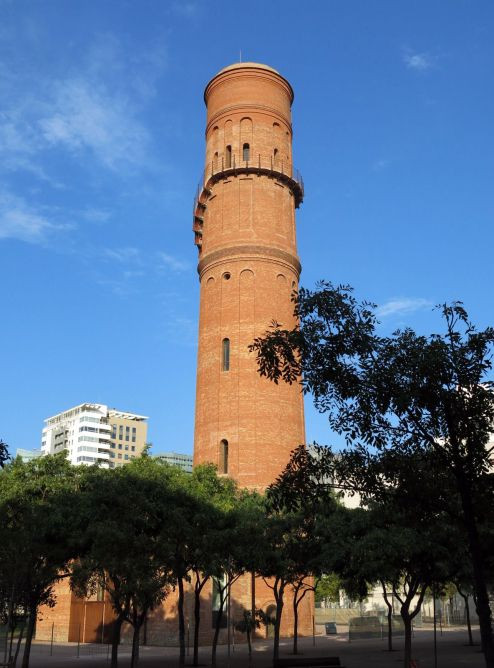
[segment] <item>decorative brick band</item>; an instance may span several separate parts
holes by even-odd
[[[258,245],[241,245],[227,248],[223,248],[209,253],[199,261],[197,270],[201,279],[205,271],[215,264],[222,262],[227,259],[234,260],[251,258],[258,259],[275,260],[289,266],[299,277],[301,272],[301,264],[298,258],[292,254],[282,250],[270,247]]]
[[[219,110],[208,121],[206,128],[206,137],[212,125],[219,122],[222,117],[229,117],[232,113],[241,112],[244,114],[255,111],[266,113],[276,119],[281,120],[289,131],[292,136],[291,119],[287,117],[274,107],[250,102],[247,104],[244,103],[240,104],[226,106]]]

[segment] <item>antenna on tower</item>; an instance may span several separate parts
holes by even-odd
[[[242,60],[242,52],[240,48],[239,53],[239,61],[241,64]]]

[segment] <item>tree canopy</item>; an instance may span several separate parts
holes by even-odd
[[[387,336],[380,335],[375,306],[368,302],[358,302],[351,288],[322,282],[315,291],[301,289],[295,300],[295,312],[299,323],[293,330],[285,330],[276,323],[264,336],[255,340],[250,348],[257,353],[260,373],[276,382],[301,382],[305,391],[311,393],[317,408],[328,415],[330,426],[347,440],[347,461],[371,459],[377,450],[391,453],[385,464],[390,465],[392,457],[413,453],[433,453],[435,470],[451,472],[471,559],[484,654],[488,668],[494,668],[494,649],[487,586],[487,564],[479,529],[483,512],[479,498],[488,499],[491,507],[494,494],[492,480],[493,448],[489,440],[493,430],[494,398],[491,373],[494,330],[491,326],[478,332],[460,301],[438,307],[444,331],[426,336],[418,334],[409,327]],[[337,462],[334,457],[322,475],[334,476]]]

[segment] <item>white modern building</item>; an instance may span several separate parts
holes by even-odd
[[[165,452],[157,455],[156,454],[155,459],[166,463],[173,466],[177,466],[183,470],[187,473],[192,473],[193,465],[193,456],[189,454],[180,453],[172,451],[169,452]]]
[[[114,468],[140,456],[145,445],[147,432],[147,417],[117,410],[102,404],[90,403],[83,403],[46,419],[42,434],[41,449],[43,455],[67,451],[67,456],[71,463],[91,465],[96,463],[105,468]]]
[[[17,448],[15,457],[19,457],[26,463],[42,456],[42,451],[39,449],[35,449],[31,450],[22,448]]]

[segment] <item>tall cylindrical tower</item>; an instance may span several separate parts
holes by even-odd
[[[220,472],[233,476],[241,487],[263,489],[273,481],[287,463],[291,450],[305,440],[303,400],[299,385],[276,384],[259,376],[254,353],[248,351],[249,344],[275,321],[288,328],[294,325],[292,294],[297,288],[301,268],[296,249],[295,211],[303,199],[303,183],[293,167],[291,112],[293,91],[289,83],[274,69],[258,63],[238,63],[221,70],[207,85],[204,96],[207,112],[205,169],[194,205],[194,227],[196,243],[199,249],[200,309],[196,401],[194,463],[214,462]]]

